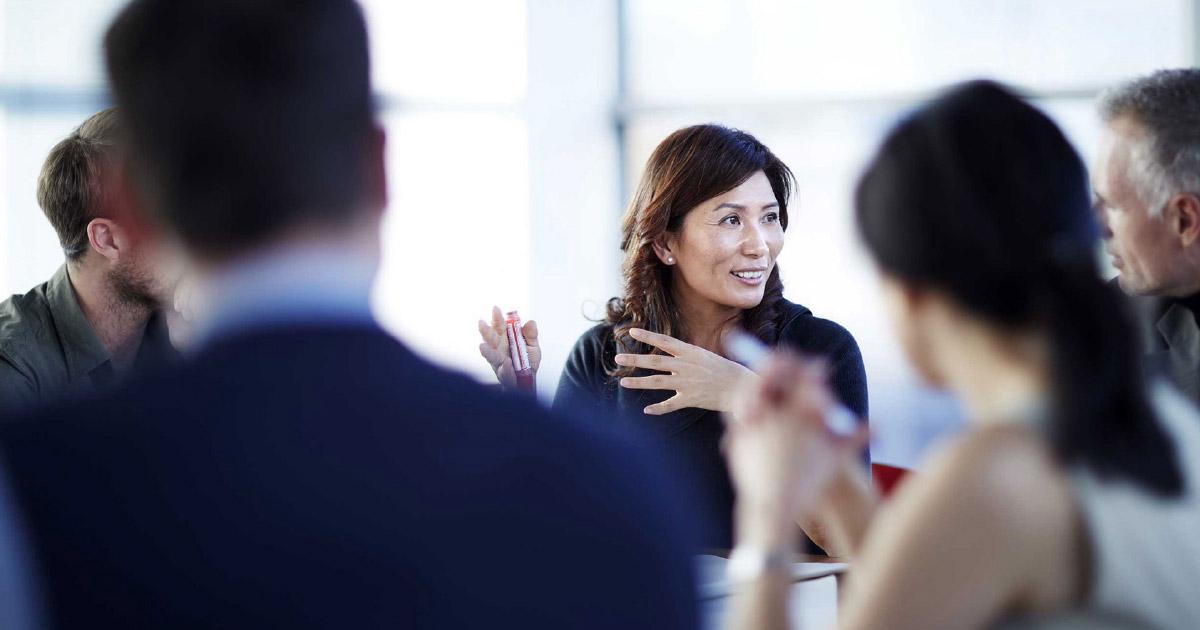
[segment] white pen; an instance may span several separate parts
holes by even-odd
[[[726,336],[724,346],[735,361],[756,372],[760,369],[770,353],[770,349],[758,339],[739,329],[735,329]],[[858,420],[854,414],[844,406],[835,401],[825,415],[824,421],[827,428],[831,433],[843,437],[851,437],[858,428]]]

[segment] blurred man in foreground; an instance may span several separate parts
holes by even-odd
[[[621,438],[547,413],[530,401],[502,397],[421,360],[381,330],[370,314],[368,294],[379,262],[379,225],[386,200],[383,135],[373,116],[364,19],[352,0],[238,1],[136,0],[121,13],[105,38],[107,63],[117,102],[130,126],[133,174],[150,207],[175,231],[197,268],[197,355],[183,369],[141,381],[107,398],[0,429],[0,444],[34,541],[52,622],[60,626],[185,627],[688,627],[694,620],[687,516],[676,512],[655,468]],[[447,234],[446,256],[458,255]]]

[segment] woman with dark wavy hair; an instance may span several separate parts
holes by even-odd
[[[702,542],[706,547],[729,548],[732,542],[731,521],[734,493],[719,447],[724,430],[719,412],[730,410],[735,384],[745,378],[756,378],[748,369],[722,356],[722,337],[733,328],[744,328],[769,345],[783,344],[805,354],[827,358],[832,386],[844,405],[865,420],[867,412],[866,380],[860,353],[854,338],[837,323],[815,317],[808,308],[786,301],[776,260],[783,247],[794,177],[788,167],[751,134],[710,123],[677,130],[660,143],[649,159],[636,192],[622,222],[624,293],[608,302],[606,320],[582,335],[569,357],[553,403],[556,408],[599,408],[613,415],[629,414],[660,437],[664,457],[681,465],[701,519]],[[514,380],[498,308],[491,326],[481,321],[482,351],[504,384]],[[525,327],[534,361],[540,359],[533,322]],[[816,527],[805,527],[824,546]]]

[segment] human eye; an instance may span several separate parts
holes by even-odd
[[[763,221],[766,223],[775,223],[779,221],[779,214],[773,211],[766,213],[763,217]]]
[[[719,222],[719,224],[736,226],[741,224],[740,217],[736,214],[731,214],[722,218]]]

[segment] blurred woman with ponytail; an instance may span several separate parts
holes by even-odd
[[[679,129],[662,141],[649,158],[632,201],[622,220],[623,294],[608,301],[605,320],[582,335],[569,355],[554,401],[555,409],[599,411],[606,418],[628,417],[649,434],[662,457],[681,471],[686,498],[700,522],[696,523],[702,548],[728,550],[732,545],[733,488],[719,447],[725,429],[719,413],[730,410],[734,391],[740,380],[756,378],[749,370],[724,356],[723,339],[732,328],[745,329],[769,346],[781,345],[828,361],[834,395],[865,424],[868,409],[865,372],[857,342],[844,328],[783,297],[783,284],[777,260],[784,244],[794,183],[790,169],[753,135],[711,123]],[[496,308],[491,323],[480,321],[481,351],[503,384],[513,379],[501,315]],[[540,360],[535,324],[527,323],[524,333],[531,346],[531,361]],[[836,554],[815,523],[802,523],[814,542]],[[793,520],[789,535],[803,542],[803,535]]]
[[[976,82],[959,86],[906,118],[890,133],[859,183],[855,200],[859,232],[878,267],[895,330],[908,357],[926,380],[958,396],[972,421],[970,430],[931,459],[864,525],[853,546],[854,562],[838,623],[844,628],[1113,627],[1193,628],[1200,618],[1200,501],[1200,416],[1178,394],[1162,383],[1143,383],[1129,315],[1116,289],[1102,282],[1097,267],[1097,239],[1084,166],[1057,127],[1043,114],[996,83]],[[738,492],[739,541],[734,558],[747,581],[733,620],[741,627],[785,626],[788,574],[774,570],[791,551],[785,525],[795,514],[814,511],[823,496],[857,440],[833,436],[822,426],[827,400],[822,380],[795,358],[777,355],[759,383],[745,392],[730,429],[730,466]]]

